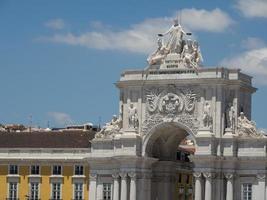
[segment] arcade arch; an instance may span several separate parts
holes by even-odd
[[[193,199],[193,183],[192,179],[193,167],[193,163],[191,162],[182,161],[177,159],[177,154],[179,146],[184,140],[186,138],[190,138],[195,145],[195,136],[191,130],[186,126],[180,123],[176,122],[164,122],[157,125],[144,137],[143,144],[143,152],[144,156],[158,159],[158,161],[153,164],[152,169],[151,195],[153,199],[163,200],[168,199],[172,200],[177,199],[184,199],[189,200]]]

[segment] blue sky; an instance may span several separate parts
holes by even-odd
[[[267,0],[231,0],[197,1],[193,0],[167,1],[145,0],[141,1],[133,0],[118,0],[114,1],[106,0],[91,1],[79,0],[74,1],[30,0],[24,1],[0,0],[0,67],[1,71],[0,86],[1,91],[0,106],[0,123],[16,123],[29,124],[29,116],[32,116],[33,124],[46,127],[48,120],[51,126],[63,126],[69,123],[81,124],[87,122],[98,123],[100,118],[102,123],[110,120],[111,116],[118,113],[118,91],[114,85],[123,70],[130,69],[143,69],[146,65],[146,56],[153,51],[156,41],[156,33],[165,31],[171,24],[171,19],[176,16],[178,12],[182,13],[182,25],[191,32],[200,43],[205,66],[222,66],[237,67],[254,77],[254,85],[259,89],[253,97],[253,117],[259,128],[267,128],[266,108],[267,96]]]

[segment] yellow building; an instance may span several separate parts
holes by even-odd
[[[89,167],[91,163],[88,158],[91,152],[91,140],[94,136],[95,132],[91,130],[71,130],[63,130],[65,131],[19,132],[0,132],[0,200],[79,200],[90,199],[89,191],[90,181],[90,173],[94,173]],[[175,182],[176,192],[176,200],[193,200],[192,175],[191,170],[177,171],[177,178]],[[109,177],[105,177],[105,171],[104,175],[99,179],[100,183],[97,187],[97,190],[101,190],[101,195],[96,200],[109,200],[114,199],[114,195],[113,180]],[[179,147],[177,153],[177,162],[187,165],[189,169],[192,167],[188,157],[193,151],[189,149]]]
[[[0,133],[0,146],[1,150],[0,173],[0,199],[15,200],[53,200],[60,199],[69,200],[76,199],[74,200],[88,199],[89,185],[89,171],[88,162],[84,159],[89,150],[90,144],[89,140],[93,137],[93,132],[89,131],[69,131],[65,132],[38,132],[10,133],[4,132]]]

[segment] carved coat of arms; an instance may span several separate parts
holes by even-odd
[[[151,88],[146,90],[146,120],[144,121],[142,130],[145,135],[153,126],[159,123],[166,121],[178,121],[184,124],[189,127],[194,131],[197,131],[197,127],[196,110],[197,96],[196,92],[192,89],[186,89],[184,88],[168,90],[168,88]]]

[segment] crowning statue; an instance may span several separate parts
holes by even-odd
[[[178,23],[178,19],[174,19],[174,23],[168,31],[162,34],[158,34],[159,37],[165,36],[169,34],[169,39],[166,44],[166,48],[171,52],[169,53],[176,53],[180,54],[182,51],[182,47],[183,37],[186,33],[185,32],[182,28],[180,24]]]
[[[122,119],[117,117],[116,115],[113,115],[111,122],[107,123],[106,124],[100,131],[96,133],[95,138],[111,138],[117,134],[118,134],[122,127]]]
[[[264,135],[260,132],[257,131],[255,122],[248,120],[246,116],[245,116],[243,112],[241,112],[239,118],[238,116],[237,132],[239,136],[256,137],[264,137]]]
[[[193,69],[197,70],[199,68],[199,64],[203,61],[199,46],[197,41],[193,41],[189,39],[184,39],[184,36],[190,34],[185,32],[180,24],[179,24],[177,19],[175,18],[174,23],[168,31],[162,34],[158,34],[158,46],[157,50],[150,55],[147,59],[150,66],[160,65],[160,68],[180,68]]]

